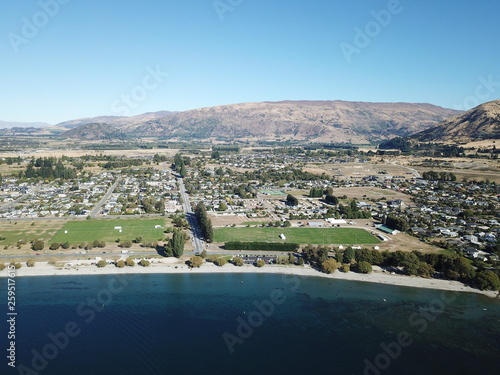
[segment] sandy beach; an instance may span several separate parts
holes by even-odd
[[[119,268],[111,264],[103,268],[99,268],[90,261],[69,261],[62,265],[53,265],[46,262],[37,262],[35,267],[27,267],[24,263],[21,269],[16,270],[16,277],[43,276],[99,275],[128,274],[196,273],[259,273],[292,274],[301,276],[318,277],[376,283],[399,286],[462,292],[480,293],[496,299],[499,292],[489,291],[483,291],[472,288],[457,281],[443,280],[391,274],[374,265],[372,274],[361,274],[353,272],[346,273],[339,271],[329,274],[322,273],[308,266],[299,267],[293,266],[267,265],[261,268],[250,265],[239,267],[229,264],[220,267],[210,263],[205,263],[199,268],[191,268],[181,261],[173,258],[153,259],[151,265],[147,267],[138,266]],[[8,268],[0,272],[0,277],[8,277]]]

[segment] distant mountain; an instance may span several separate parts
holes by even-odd
[[[0,129],[17,128],[35,128],[46,127],[50,126],[50,124],[39,122],[28,123],[20,122],[12,122],[0,121]]]
[[[295,140],[315,142],[340,142],[363,143],[375,142],[397,136],[406,136],[431,127],[443,120],[462,112],[427,104],[346,102],[342,101],[286,101],[282,102],[249,103],[229,105],[198,109],[178,113],[146,122],[133,128],[125,126],[123,130],[138,136],[144,135],[166,137],[174,139],[192,139],[245,140],[251,141],[264,140]]]
[[[70,138],[74,138],[82,140],[95,141],[99,140],[114,141],[125,140],[129,137],[126,134],[112,126],[113,125],[98,123],[93,123],[89,124],[85,124],[69,130],[59,135],[62,137]]]
[[[474,141],[489,139],[500,139],[500,100],[496,100],[491,102],[485,103],[462,114],[451,118],[442,122],[436,126],[409,137],[410,140],[425,142],[445,142],[452,141],[458,143],[466,143]]]
[[[60,123],[56,125],[57,127],[71,129],[82,125],[96,123],[104,123],[120,127],[128,128],[140,124],[144,123],[148,121],[155,120],[161,118],[167,117],[176,112],[161,111],[157,112],[152,112],[130,117],[118,116],[103,116],[91,118],[87,118],[72,120]]]
[[[287,141],[351,143],[360,144],[375,143],[395,137],[404,137],[431,128],[444,120],[463,112],[444,108],[428,104],[348,102],[343,101],[284,101],[280,102],[245,103],[204,108],[181,112],[154,112],[131,117],[107,116],[67,121],[39,131],[34,129],[31,134],[49,134],[85,140],[108,139],[116,139],[121,140],[128,136],[136,138],[145,137],[159,137],[170,140],[202,140],[237,141]]]

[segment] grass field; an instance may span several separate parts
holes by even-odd
[[[108,242],[113,242],[119,238],[121,240],[133,240],[138,237],[142,237],[144,240],[153,241],[157,241],[164,238],[165,220],[161,219],[119,219],[117,220],[97,220],[75,221],[66,223],[55,235],[50,242],[56,242],[63,243],[67,241],[71,244],[75,244],[97,240]],[[122,232],[120,233],[115,227],[122,227]],[[155,229],[155,225],[160,225],[162,228]]]
[[[283,242],[305,244],[323,244],[327,245],[334,244],[343,244],[347,245],[362,244],[379,244],[381,241],[363,229],[349,228],[216,228],[214,232],[214,242],[219,243],[231,241],[239,241],[248,242],[252,241],[275,242]],[[286,237],[286,241],[282,241],[279,236],[283,233]]]
[[[64,222],[58,220],[42,222],[38,221],[35,222],[23,220],[17,221],[14,220],[10,221],[0,221],[0,238],[6,238],[0,241],[0,245],[15,245],[19,240],[23,240],[28,243],[33,240],[38,238],[46,241],[53,237],[56,232],[63,226]]]

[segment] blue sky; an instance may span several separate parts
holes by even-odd
[[[450,108],[470,108],[475,104],[500,98],[500,33],[498,29],[499,0],[317,0],[175,0],[112,1],[100,0],[10,0],[0,2],[0,121],[41,121],[53,124],[71,119],[104,115],[132,115],[161,110],[177,111],[232,103],[289,100],[338,100],[430,103]]]

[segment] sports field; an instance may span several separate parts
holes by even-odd
[[[283,242],[303,244],[323,244],[327,245],[334,244],[343,244],[347,245],[364,244],[378,244],[382,242],[379,239],[365,230],[354,228],[260,228],[216,228],[214,231],[214,242],[221,243],[231,241],[237,241],[250,242],[254,241],[265,242]],[[280,234],[284,234],[286,238],[285,242],[280,238]]]
[[[56,242],[63,243],[67,241],[71,244],[94,241],[95,240],[109,242],[113,242],[118,239],[123,240],[133,240],[138,237],[142,237],[145,241],[157,241],[164,238],[165,220],[161,219],[121,219],[117,220],[98,220],[72,221],[65,224],[55,235],[50,242]],[[121,227],[121,233],[119,229],[115,229],[115,227]],[[162,228],[155,228],[158,224]]]

